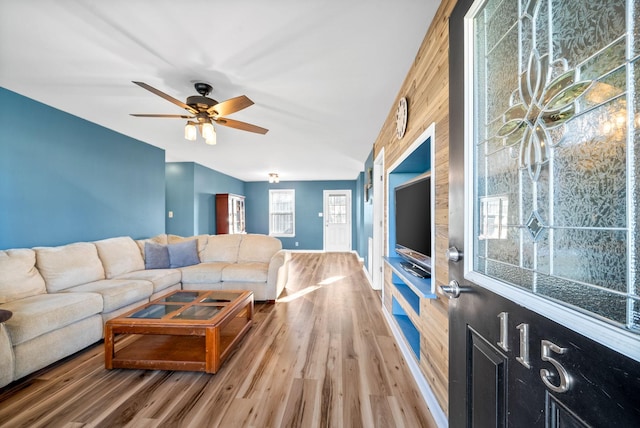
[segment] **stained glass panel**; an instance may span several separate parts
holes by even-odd
[[[640,98],[635,94],[640,86],[639,12],[633,1],[607,0],[580,1],[566,0],[528,0],[510,1],[488,0],[475,16],[474,69],[474,228],[473,268],[477,272],[512,286],[524,289],[640,334],[640,283],[636,271],[640,265],[640,210],[637,202],[640,198],[636,177],[640,164]]]

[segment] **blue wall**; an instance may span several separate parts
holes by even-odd
[[[296,217],[295,222],[296,236],[292,238],[280,238],[285,249],[308,250],[323,250],[323,218],[318,216],[318,213],[323,212],[323,190],[352,190],[352,246],[354,250],[357,246],[357,232],[358,226],[356,218],[357,205],[356,180],[342,180],[340,181],[301,181],[281,182],[273,185],[267,182],[249,182],[245,184],[247,232],[269,234],[269,189],[294,189],[296,200]]]
[[[182,236],[189,236],[194,234],[194,220],[195,216],[194,212],[194,178],[195,172],[194,163],[188,162],[184,163],[166,163],[166,213],[164,209],[166,220],[166,233]],[[169,219],[168,215],[169,211],[173,211],[173,217]]]
[[[57,245],[78,241],[88,241],[123,235],[141,238],[164,232],[165,186],[164,150],[149,145],[4,89],[0,87],[0,249],[24,247]]]
[[[304,250],[321,250],[323,246],[323,219],[317,215],[323,211],[323,190],[352,190],[352,247],[362,256],[366,256],[371,205],[364,202],[363,188],[365,176],[361,173],[356,180],[330,181],[306,181],[271,184],[264,182],[248,183],[191,162],[165,164],[163,150],[105,128],[4,89],[0,87],[0,249],[25,247],[61,245],[69,242],[88,241],[124,235],[140,238],[169,233],[185,236],[207,233],[215,234],[215,193],[236,193],[246,196],[247,232],[268,234],[268,188],[292,188],[296,190],[296,237],[282,239],[284,248]],[[168,219],[168,211],[173,211],[174,218]]]
[[[244,182],[232,177],[192,162],[166,163],[166,191],[167,211],[173,211],[173,218],[167,218],[167,233],[185,236],[216,233],[215,210],[215,193],[227,193],[244,194]]]

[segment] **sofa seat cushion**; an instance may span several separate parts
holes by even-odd
[[[229,265],[229,263],[219,262],[211,262],[209,263],[201,263],[196,265],[180,268],[182,275],[182,283],[196,284],[199,283],[205,284],[217,283],[221,281],[223,269]]]
[[[37,247],[33,249],[36,251],[36,266],[45,281],[47,291],[51,293],[59,291],[79,285],[103,279],[105,278],[104,268],[98,254],[96,247],[93,243],[80,242],[57,247]]]
[[[143,257],[137,244],[131,237],[124,236],[95,241],[94,243],[97,249],[99,257],[102,262],[107,279],[114,278],[126,273],[145,269]]]
[[[45,283],[43,278],[35,267],[36,259],[36,253],[30,249],[11,249],[13,250],[0,251],[0,304],[11,302],[11,301],[44,293],[46,292]]]
[[[102,296],[104,305],[103,312],[108,313],[130,304],[147,300],[153,292],[153,285],[150,281],[129,279],[111,279],[109,280],[101,280],[78,286],[65,290],[68,292],[90,292],[97,293]]]
[[[269,262],[275,253],[282,249],[282,243],[279,239],[266,235],[252,234],[242,235],[242,239],[239,248],[238,259],[238,263],[255,262],[269,263]]]
[[[42,294],[18,300],[2,305],[0,308],[13,311],[12,317],[4,323],[10,335],[13,347],[39,336],[100,313],[103,309],[103,300],[99,294],[91,293],[56,293],[54,294]]]
[[[222,272],[222,281],[225,282],[229,281],[232,282],[266,282],[268,277],[268,271],[269,267],[268,263],[253,262],[251,263],[243,263],[231,264],[225,267]]]
[[[143,280],[150,281],[153,285],[153,291],[154,293],[167,288],[173,285],[180,284],[181,280],[181,272],[177,269],[155,269],[151,270],[143,270],[127,273],[115,278],[116,279]]]

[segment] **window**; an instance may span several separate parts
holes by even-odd
[[[347,212],[348,208],[347,203],[347,194],[330,194],[328,197],[328,205],[327,203],[328,214],[327,223],[334,225],[343,225],[347,224]]]
[[[295,190],[291,189],[269,189],[269,235],[283,237],[291,237],[295,236]]]

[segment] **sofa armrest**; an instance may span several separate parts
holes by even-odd
[[[270,260],[268,273],[267,286],[269,290],[269,297],[276,300],[282,292],[286,285],[288,280],[288,274],[289,262],[291,258],[291,254],[290,251],[284,250],[280,250],[274,254]]]
[[[15,368],[15,358],[11,341],[6,328],[3,323],[0,323],[0,388],[8,384],[14,380]]]

